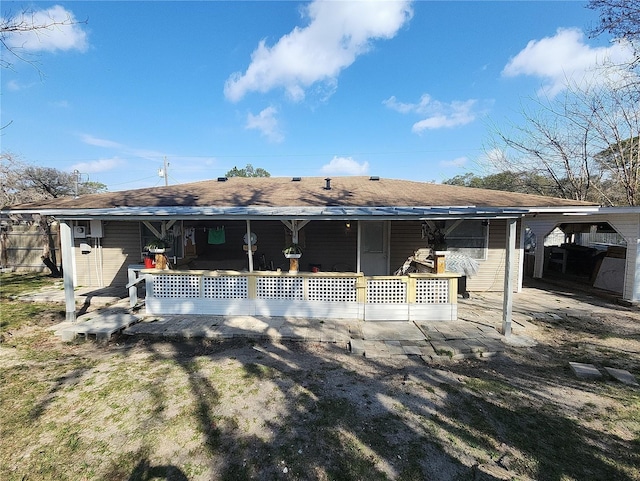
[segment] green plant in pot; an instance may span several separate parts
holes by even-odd
[[[166,251],[169,247],[169,242],[164,239],[158,239],[156,238],[147,244],[145,249],[152,253],[162,253]]]
[[[287,247],[282,251],[285,257],[290,258],[299,258],[301,257],[303,252],[301,247],[297,244],[293,243]]]

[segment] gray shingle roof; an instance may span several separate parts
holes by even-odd
[[[298,182],[289,177],[250,178],[232,177],[225,181],[213,180],[169,186],[165,186],[82,196],[78,199],[62,198],[31,204],[11,207],[10,210],[59,210],[79,209],[84,210],[135,207],[368,207],[437,207],[466,206],[507,208],[591,206],[596,204],[584,202],[533,195],[393,179],[372,180],[368,177],[333,177],[330,182],[330,190],[326,188],[327,183],[323,177],[302,177]]]

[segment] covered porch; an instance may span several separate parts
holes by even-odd
[[[127,223],[144,226],[158,238],[177,225],[183,227],[173,241],[184,246],[181,259],[168,253],[171,269],[150,269],[139,263],[127,265],[129,291],[132,306],[138,302],[138,287],[145,284],[145,310],[148,315],[201,315],[292,316],[313,319],[345,319],[369,321],[454,321],[458,318],[457,303],[459,274],[449,272],[400,275],[387,275],[417,247],[425,244],[420,235],[421,226],[428,222],[449,220],[451,227],[467,220],[485,225],[492,221],[506,224],[505,236],[499,246],[503,253],[505,306],[502,332],[508,335],[511,327],[510,300],[518,279],[516,239],[516,224],[522,213],[482,209],[428,212],[424,209],[390,209],[354,209],[322,209],[322,214],[306,212],[307,219],[257,216],[241,219],[228,214],[211,218],[158,220],[158,216],[127,219]],[[227,237],[235,239],[235,263],[246,265],[242,270],[216,269],[197,269],[199,265],[227,265],[231,256],[222,249],[223,258],[215,259],[212,254],[186,256],[190,242],[183,241],[195,224],[205,233],[216,225],[225,225]],[[61,222],[63,258],[83,261],[73,234],[77,220],[67,219]],[[73,265],[65,271],[65,291],[67,295],[67,319],[73,321],[75,317],[73,286],[78,284]],[[281,248],[289,242],[305,245],[304,261],[296,259],[300,270],[290,270],[289,260],[282,257]],[[277,267],[264,259],[278,254],[282,262]],[[392,234],[390,227],[391,219],[402,227]],[[412,241],[402,234],[416,230]],[[324,271],[324,259],[329,259],[330,271]],[[336,268],[345,265],[345,271],[333,272]],[[324,231],[329,233],[321,237],[317,234]],[[381,212],[387,217],[380,221]],[[397,248],[404,244],[404,252]],[[373,272],[383,275],[366,275]]]

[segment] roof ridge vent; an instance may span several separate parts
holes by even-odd
[[[369,180],[372,181],[379,181],[380,179],[380,177],[378,176],[370,176]]]
[[[228,178],[226,177],[218,177],[217,180],[219,182],[224,182],[228,180]]]
[[[324,179],[326,183],[324,189],[327,190],[331,190],[331,178],[326,178]]]

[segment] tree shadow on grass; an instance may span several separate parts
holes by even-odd
[[[633,444],[613,435],[600,432],[582,425],[575,419],[561,413],[557,407],[548,403],[526,406],[521,405],[518,395],[514,390],[513,395],[503,396],[497,401],[485,398],[486,393],[480,394],[467,390],[454,390],[448,394],[446,415],[435,418],[437,423],[444,429],[473,446],[503,446],[501,455],[510,457],[511,468],[536,480],[559,481],[565,479],[613,479],[625,481],[634,479],[624,471],[623,467],[629,468],[640,465],[640,455],[634,451]]]
[[[161,479],[165,479],[168,481],[188,481],[187,476],[178,467],[170,465],[152,465],[147,458],[142,458],[138,463],[128,479],[128,481],[148,481]]]
[[[470,467],[445,453],[428,433],[407,425],[405,419],[394,411],[401,406],[389,404],[394,395],[384,380],[396,376],[396,368],[380,367],[384,373],[381,378],[352,370],[332,354],[328,356],[308,349],[304,343],[266,344],[256,349],[253,343],[246,341],[207,343],[199,341],[171,343],[173,349],[166,349],[166,342],[145,341],[144,346],[155,362],[174,361],[184,374],[195,403],[194,419],[204,440],[204,451],[210,459],[211,479],[230,480],[257,479],[337,479],[349,480],[372,479],[469,479]],[[209,377],[209,372],[230,357],[242,362],[240,375],[248,386],[270,384],[278,391],[274,398],[278,405],[256,406],[265,410],[273,409],[275,415],[263,415],[260,436],[240,424],[244,422],[221,410],[220,402],[225,393]],[[244,392],[237,401],[237,409],[243,411]],[[406,361],[422,368],[421,362]],[[343,349],[335,347],[337,351],[347,356]],[[372,362],[373,372],[379,369]],[[170,458],[166,464],[176,464]]]
[[[336,345],[315,349],[313,343],[257,343],[249,340],[215,341],[198,340],[175,342],[148,339],[141,343],[130,342],[127,348],[143,347],[155,363],[172,362],[183,374],[194,403],[193,418],[203,439],[203,452],[213,479],[228,480],[261,479],[416,479],[478,479],[474,465],[483,464],[506,465],[512,475],[554,481],[565,479],[606,479],[631,480],[627,468],[640,460],[630,444],[610,434],[603,434],[585,426],[553,402],[544,391],[571,382],[561,375],[542,377],[536,364],[515,366],[522,374],[522,379],[510,379],[514,366],[505,369],[504,361],[473,360],[441,366],[427,366],[417,357],[397,363],[352,357]],[[216,383],[215,370],[231,359],[240,364],[241,372],[235,374],[244,384],[235,398],[237,416],[221,405],[230,402],[229,389],[235,389],[225,381]],[[274,389],[273,397],[250,405],[259,412],[263,429],[258,433],[241,425],[248,419],[244,399],[253,396],[251,390],[267,384]],[[154,403],[166,404],[173,402],[155,385]],[[148,415],[157,417],[164,409],[159,407]],[[166,459],[166,465],[177,464],[175,459]],[[499,398],[493,398],[491,389],[498,391]],[[484,474],[482,480],[498,479]]]

